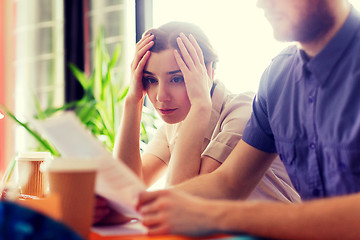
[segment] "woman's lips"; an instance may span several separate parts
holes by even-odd
[[[172,109],[159,109],[159,112],[164,115],[170,114],[174,112],[175,110],[176,112],[176,108]]]

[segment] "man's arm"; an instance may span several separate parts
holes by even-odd
[[[143,224],[148,227],[149,235],[164,234],[205,235],[220,233],[234,234],[247,233],[252,235],[277,239],[358,239],[360,235],[360,229],[357,224],[360,217],[360,194],[310,201],[305,203],[289,204],[275,202],[214,200],[210,200],[192,196],[178,191],[171,190],[145,193],[140,198],[140,211],[143,217]]]
[[[213,220],[218,223],[220,232],[244,232],[256,235],[277,239],[358,239],[360,235],[360,229],[357,222],[360,218],[360,194],[355,194],[341,197],[337,197],[320,200],[316,200],[297,204],[288,204],[269,202],[238,202],[232,201],[224,202],[218,201],[213,203],[212,209],[215,214]]]
[[[256,186],[276,156],[276,154],[272,154],[261,151],[240,140],[225,162],[213,172],[209,174],[205,174],[189,180],[175,186],[174,189],[186,192],[198,196],[209,198],[233,199],[246,198]]]

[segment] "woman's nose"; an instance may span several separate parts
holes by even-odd
[[[165,85],[167,84],[162,84],[160,83],[158,87],[157,92],[156,100],[159,102],[163,102],[170,101],[171,99],[171,95],[169,89],[169,87]]]

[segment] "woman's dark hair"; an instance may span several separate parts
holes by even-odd
[[[173,48],[179,50],[176,40],[180,33],[184,33],[188,37],[190,33],[193,35],[200,47],[203,53],[204,59],[205,64],[212,62],[214,68],[217,61],[218,61],[218,57],[206,35],[204,33],[199,27],[193,24],[184,22],[169,22],[157,28],[150,29],[145,32],[144,35],[151,34],[155,36],[154,40],[154,44],[150,51],[155,52],[160,52],[167,49]]]

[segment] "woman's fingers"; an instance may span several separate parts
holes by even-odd
[[[149,35],[140,40],[136,46],[136,51],[134,59],[132,63],[132,66],[133,70],[134,70],[139,67],[139,63],[143,58],[145,55],[153,45],[154,43],[153,38],[154,40],[154,36],[153,35]]]
[[[138,50],[142,48],[148,43],[150,42],[148,41],[152,41],[154,37],[154,35],[146,34],[148,35],[146,35],[141,39],[139,41],[136,45],[136,50]]]
[[[189,37],[190,42],[191,42],[195,49],[197,53],[198,58],[201,64],[205,64],[204,62],[204,58],[203,53],[201,49],[196,40],[192,34],[190,34]]]
[[[130,87],[128,95],[133,97],[137,101],[142,99],[144,95],[144,88],[142,80],[143,76],[143,71],[146,64],[150,56],[150,49],[154,44],[154,36],[152,35],[147,35],[141,39],[137,44],[136,46],[136,50],[134,58],[131,64],[131,78]]]
[[[180,68],[180,69],[184,74],[186,70],[187,72],[187,66],[183,60],[179,52],[177,52],[179,51],[175,49],[174,52],[175,59],[177,63]]]
[[[179,47],[183,60],[189,70],[193,70],[195,67],[195,63],[190,54],[189,55],[189,51],[185,45],[185,44],[182,38],[178,37],[177,39],[177,43]]]
[[[195,47],[197,45],[198,45],[195,39],[194,38],[195,42],[191,42],[190,41],[188,37],[187,37],[182,33],[181,33],[178,38],[177,41],[179,48],[183,57],[184,61],[189,68],[190,69],[201,64],[201,62],[199,58],[198,53]]]
[[[150,57],[151,52],[149,51],[147,51],[142,57],[138,63],[138,64],[135,71],[136,71],[137,74],[141,74],[142,73],[145,66],[149,57]]]

